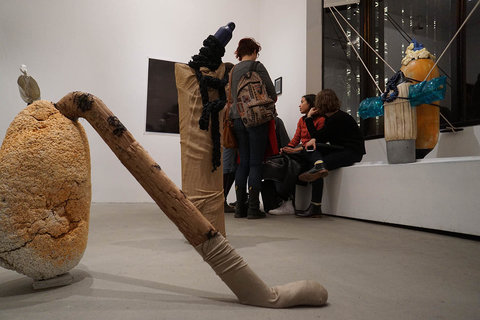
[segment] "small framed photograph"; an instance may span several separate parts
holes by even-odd
[[[282,77],[281,77],[274,79],[274,85],[277,96],[278,95],[282,93]]]

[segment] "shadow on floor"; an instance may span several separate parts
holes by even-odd
[[[239,305],[233,295],[222,295],[217,293],[183,287],[142,279],[79,269],[77,268],[70,271],[74,279],[72,284],[65,286],[40,290],[34,290],[32,287],[33,280],[27,277],[24,277],[0,284],[1,289],[0,296],[4,301],[2,303],[2,310],[15,309],[34,305],[45,304],[66,299],[71,296],[80,296],[98,298],[124,305],[126,300],[135,301],[144,301],[157,302],[165,308],[165,304],[185,303],[196,305],[202,305],[219,306],[225,303],[231,303],[231,307]],[[125,287],[125,289],[114,290],[97,288],[93,287],[94,280],[101,280],[115,283],[121,287]],[[131,290],[131,286],[149,289],[148,291],[136,290]],[[161,291],[152,293],[150,289]]]

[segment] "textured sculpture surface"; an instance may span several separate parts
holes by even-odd
[[[33,103],[19,113],[9,127],[0,150],[0,266],[11,269],[37,280],[48,279],[67,272],[79,263],[87,244],[91,191],[89,146],[83,127],[77,122],[73,122],[62,115],[51,102],[40,100]]]

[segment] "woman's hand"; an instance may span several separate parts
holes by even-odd
[[[319,113],[318,109],[314,107],[310,108],[310,109],[307,114],[307,117],[312,117],[317,114]]]
[[[292,153],[296,153],[300,152],[303,148],[301,147],[291,148],[293,147],[285,146],[287,147],[283,147],[280,151],[282,153],[290,154]]]
[[[313,138],[312,139],[308,141],[305,145],[306,150],[309,147],[313,147],[313,150],[316,150],[316,140],[317,139]]]

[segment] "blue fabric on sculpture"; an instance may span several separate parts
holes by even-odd
[[[372,98],[367,98],[363,100],[360,104],[358,113],[361,118],[364,119],[380,116],[384,114],[383,102],[381,97],[370,97]]]
[[[411,85],[409,89],[409,98],[411,106],[414,107],[423,104],[427,104],[444,99],[446,91],[446,76],[441,76],[428,81],[424,81],[414,85]]]

